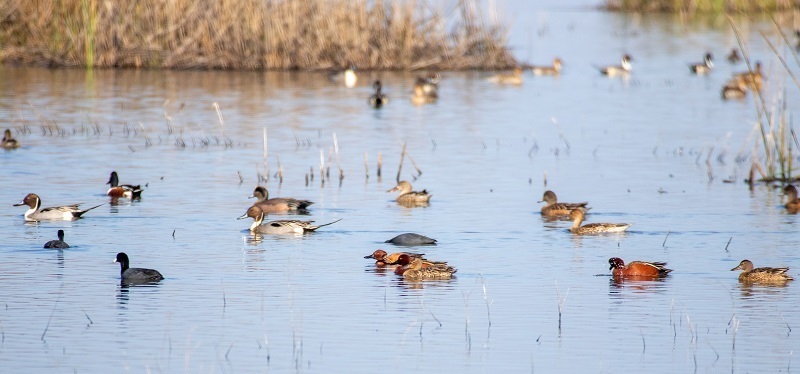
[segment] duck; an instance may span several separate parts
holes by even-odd
[[[562,68],[562,60],[559,58],[554,58],[552,66],[531,66],[530,69],[532,74],[536,76],[553,75],[560,75]]]
[[[377,109],[387,104],[388,104],[389,100],[387,96],[382,93],[382,86],[380,80],[376,80],[373,84],[374,94],[370,97],[369,102],[372,107]]]
[[[60,230],[57,231],[57,235],[58,239],[56,240],[51,240],[44,244],[43,248],[50,249],[62,249],[69,248],[69,246],[66,242],[62,241],[64,240],[64,231],[60,229]]]
[[[116,171],[112,171],[109,179],[107,183],[105,183],[111,186],[107,192],[107,196],[114,198],[140,199],[143,191],[140,185],[130,185],[126,184],[120,185],[118,175]]]
[[[784,188],[784,192],[787,197],[787,201],[785,204],[786,209],[791,213],[796,213],[800,212],[800,198],[798,198],[798,192],[796,188],[792,185],[788,185]]]
[[[545,202],[546,204],[541,210],[541,214],[545,216],[555,217],[564,216],[568,216],[572,210],[579,209],[583,209],[584,212],[590,209],[586,206],[589,202],[571,203],[558,203],[556,194],[550,190],[544,192],[542,200],[537,202],[540,203]]]
[[[42,202],[39,196],[34,193],[28,193],[20,203],[14,204],[14,206],[21,206],[26,205],[30,207],[24,214],[25,221],[58,220],[74,220],[82,217],[83,214],[105,204],[100,204],[84,210],[79,209],[80,204],[76,204],[64,206],[41,208]]]
[[[329,80],[336,82],[343,82],[346,88],[351,88],[356,86],[357,80],[356,70],[355,66],[351,65],[351,66],[343,70],[331,72],[328,76]]]
[[[510,73],[503,73],[492,76],[488,78],[488,81],[494,83],[504,85],[520,85],[523,83],[522,68],[517,67]]]
[[[747,91],[747,86],[743,80],[734,79],[727,82],[723,87],[721,92],[721,96],[724,100],[737,99],[742,99],[746,97]]]
[[[393,192],[398,191],[400,192],[396,200],[400,205],[424,205],[428,204],[432,196],[426,190],[420,191],[412,191],[412,185],[407,181],[400,181],[397,186],[387,191],[388,192]]]
[[[632,59],[630,55],[626,54],[621,58],[621,65],[615,66],[613,65],[599,68],[600,73],[610,77],[617,76],[626,75],[632,72],[632,67],[631,63]]]
[[[735,64],[741,61],[742,60],[737,49],[733,48],[727,57],[727,59],[730,63]]]
[[[784,283],[792,280],[794,278],[785,273],[790,269],[786,268],[775,268],[767,267],[755,268],[752,262],[746,259],[741,261],[739,265],[730,271],[742,270],[738,278],[739,282],[746,283]]]
[[[15,149],[20,147],[20,145],[16,139],[14,139],[10,130],[11,129],[6,129],[4,132],[4,137],[3,135],[2,143],[0,143],[0,148],[7,149]]]
[[[388,243],[400,246],[408,246],[431,245],[436,245],[437,240],[430,238],[426,236],[414,233],[405,233],[396,236],[391,239],[385,241],[385,243]]]
[[[609,270],[611,270],[614,277],[655,277],[664,276],[673,270],[665,268],[666,263],[662,262],[632,261],[626,265],[622,259],[615,257],[608,259],[610,265]]]
[[[573,234],[577,234],[581,235],[586,234],[611,233],[616,233],[623,232],[629,228],[632,224],[620,223],[592,223],[581,226],[581,224],[585,217],[585,212],[581,209],[574,209],[569,214],[569,218],[573,220],[573,224],[570,230]]]
[[[418,105],[430,103],[434,102],[438,100],[438,84],[440,80],[440,77],[438,73],[434,73],[427,76],[419,77],[418,76],[413,88],[411,99],[413,104]]]
[[[403,269],[401,273],[404,279],[411,281],[434,280],[447,280],[452,278],[457,271],[454,267],[443,264],[437,264],[439,265],[425,267],[423,264],[423,260],[419,258],[415,258],[407,265],[403,267],[398,267],[398,269]]]
[[[711,53],[706,53],[703,63],[689,65],[690,69],[694,74],[699,75],[710,73],[713,68],[713,57]]]
[[[302,200],[291,198],[274,198],[270,199],[268,191],[264,186],[257,186],[254,190],[253,195],[248,198],[256,198],[257,202],[252,205],[257,206],[266,213],[272,213],[302,211],[306,210],[313,202],[306,200]]]
[[[158,282],[164,279],[161,273],[154,269],[138,268],[130,268],[129,266],[130,262],[127,254],[123,252],[119,252],[116,256],[114,262],[120,264],[120,269],[121,281],[124,283],[151,283]]]
[[[257,206],[253,206],[248,209],[246,213],[237,219],[244,219],[249,217],[255,219],[250,228],[251,233],[258,234],[301,234],[314,231],[321,227],[333,224],[341,220],[341,219],[328,223],[320,225],[313,225],[313,221],[287,220],[280,220],[272,221],[262,224],[266,213]]]
[[[737,73],[733,75],[733,80],[743,83],[746,87],[751,88],[754,90],[761,90],[763,83],[765,79],[762,70],[762,66],[760,61],[755,62],[755,69],[751,71]]]
[[[378,266],[393,265],[398,264],[400,257],[404,255],[411,259],[416,258],[421,258],[424,254],[413,253],[405,252],[400,252],[389,254],[384,250],[378,249],[371,254],[363,257],[366,259],[375,259]]]

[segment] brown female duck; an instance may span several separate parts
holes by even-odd
[[[581,226],[581,224],[585,217],[585,213],[581,208],[570,211],[569,218],[573,220],[573,225],[570,229],[571,233],[581,235],[585,234],[616,233],[623,232],[629,228],[632,224],[620,223],[592,223]]]
[[[788,268],[775,268],[767,267],[755,268],[752,262],[746,259],[741,261],[739,265],[730,271],[742,270],[742,272],[738,278],[739,282],[746,283],[784,283],[793,280],[792,276],[787,275]]]
[[[424,205],[428,204],[432,196],[426,190],[420,191],[412,191],[412,185],[407,181],[400,181],[397,186],[387,191],[388,192],[392,192],[399,191],[400,193],[396,199],[397,202],[402,205]]]
[[[784,205],[789,212],[794,214],[800,212],[800,198],[798,198],[798,192],[796,188],[792,185],[788,185],[784,188],[784,192],[787,197],[787,201]]]
[[[589,210],[591,208],[585,207],[589,202],[573,203],[558,203],[556,194],[550,190],[544,192],[542,200],[537,202],[540,203],[545,202],[546,204],[541,210],[541,214],[545,216],[555,217],[560,216],[568,216],[572,210],[579,209]]]
[[[265,187],[259,186],[254,189],[253,195],[249,198],[256,198],[259,200],[252,206],[257,206],[266,213],[273,213],[293,211],[304,210],[314,203],[307,200],[300,200],[292,198],[274,198],[270,199],[268,191]]]
[[[403,278],[410,281],[433,280],[444,280],[451,279],[453,275],[457,271],[454,267],[443,264],[438,264],[434,266],[424,266],[423,259],[417,258],[411,261],[407,266],[398,268],[399,269],[403,269],[402,274]]]

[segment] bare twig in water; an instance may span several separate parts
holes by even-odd
[[[729,253],[728,248],[732,240],[732,236],[727,243],[725,247],[725,251]]]
[[[559,315],[558,323],[559,335],[561,331],[562,320],[562,316],[563,306],[565,302],[569,292],[569,287],[565,295],[562,297],[558,286],[557,281],[554,281],[556,287],[558,299],[558,317]]]
[[[440,329],[443,325],[442,324],[438,319],[433,313],[433,312],[429,310],[429,312],[434,319],[439,325],[439,327]]]
[[[396,182],[399,183],[400,181],[400,177],[404,159],[405,158],[406,150],[406,144],[404,143],[401,154],[400,161],[398,169],[396,178]]]
[[[543,174],[543,184],[546,189],[547,186],[547,175],[546,170]]]
[[[276,156],[278,169],[279,184],[282,184],[283,178],[283,171],[279,156]]]
[[[339,154],[338,140],[337,139],[336,133],[333,133],[334,148],[338,171],[339,169],[339,176],[340,186],[342,182],[342,181],[344,177],[343,169],[341,168]]]
[[[489,309],[490,304],[488,300],[487,292],[484,279],[482,275],[483,274],[479,274],[482,286],[483,293],[483,297],[486,305],[487,312],[488,326],[491,327],[492,322],[491,324],[490,307]]]
[[[40,338],[44,343],[45,340],[45,336],[47,332],[58,303],[62,294],[62,291],[64,284],[62,283],[59,289],[59,292],[53,308],[49,317],[44,331]]]
[[[789,336],[792,331],[792,330],[788,323],[785,319],[782,313],[783,312],[779,312],[780,315],[783,321],[786,325],[788,330],[787,334],[787,338]]]
[[[240,171],[237,171],[238,176],[240,181],[239,184],[241,185],[243,182],[243,177]]]
[[[269,176],[268,157],[267,139],[268,140],[267,130],[265,126],[263,129],[262,127],[263,147],[263,157],[264,175]]]
[[[670,230],[669,228],[668,231],[662,244],[662,247],[665,247],[666,242],[669,236],[671,231]]]
[[[320,165],[319,169],[320,173],[321,183],[324,187],[325,180],[324,169],[324,160],[325,160],[324,156],[324,152],[321,148],[320,151]]]
[[[559,132],[559,136],[562,141],[564,142],[567,149],[568,150],[570,149],[570,145],[564,134],[561,129],[555,117],[551,117],[551,120],[556,127]]]
[[[368,153],[366,152],[364,152],[364,159],[365,175],[365,179],[367,180],[369,179],[368,160]]]
[[[376,174],[379,180],[379,182],[381,177],[382,161],[382,154],[380,151],[378,154],[377,169],[377,170]]]
[[[406,158],[407,156],[414,167],[418,174],[417,177],[421,176],[422,175],[422,171],[417,165],[414,160],[408,152],[407,151],[405,152]]]
[[[81,308],[81,312],[82,311],[89,322],[89,325],[88,323],[87,327],[93,324],[93,322],[91,318],[88,315],[85,310]],[[788,327],[788,324],[787,325]]]

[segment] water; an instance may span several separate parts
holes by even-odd
[[[737,154],[750,155],[757,138],[752,102],[721,102],[718,91],[731,72],[745,70],[722,59],[736,42],[723,20],[683,24],[671,18],[640,18],[562,7],[524,12],[525,4],[504,4],[516,16],[511,40],[521,58],[544,64],[556,55],[565,60],[565,73],[557,79],[527,77],[522,88],[491,86],[481,72],[444,73],[439,103],[415,108],[407,98],[414,74],[363,73],[355,90],[337,87],[319,73],[99,71],[0,67],[0,126],[31,130],[17,136],[24,148],[1,154],[0,222],[5,239],[0,244],[0,363],[8,372],[107,372],[111,367],[128,372],[356,372],[425,370],[433,372],[614,372],[626,370],[664,372],[791,372],[798,340],[800,292],[794,283],[784,287],[743,286],[729,270],[746,257],[759,266],[789,266],[794,277],[800,267],[798,217],[783,212],[780,191],[760,185],[751,193],[743,182],[750,163],[736,164]],[[310,219],[320,223],[344,219],[311,235],[254,239],[246,230],[251,222],[234,219],[244,213],[263,166],[262,131],[268,129],[269,193],[312,200]],[[459,270],[450,282],[407,283],[361,258],[378,248],[401,250],[381,243],[401,232],[416,232],[439,239],[439,246],[416,249],[434,260],[447,260]],[[31,191],[41,195],[45,206],[83,202],[87,207],[107,201],[104,184],[115,169],[123,183],[149,183],[141,201],[101,206],[75,222],[23,223],[24,208],[10,206]],[[554,189],[563,201],[590,201],[589,222],[633,222],[626,235],[575,237],[566,230],[570,223],[543,221],[537,203],[545,189]],[[413,184],[434,194],[430,207],[409,209],[397,206],[390,195],[403,143],[423,173]],[[675,271],[663,281],[617,283],[608,276],[608,257],[666,262]],[[115,253],[128,252],[133,266],[159,269],[167,278],[156,286],[121,288]],[[634,56],[634,76],[627,82],[602,78],[591,66],[614,63],[627,51]],[[769,29],[769,22],[748,27],[751,52],[775,72],[780,68],[754,29]],[[700,61],[707,48],[717,56],[717,70],[708,78],[691,77],[685,64]],[[340,185],[334,155],[328,182],[320,185],[320,150],[327,160],[336,134],[344,179]],[[381,78],[392,102],[379,112],[366,106],[374,78]],[[61,252],[41,249],[62,228],[72,248]],[[413,180],[415,167],[406,159],[401,178]],[[790,112],[796,112],[797,90],[789,86]],[[378,153],[383,155],[383,178],[375,176]],[[777,75],[768,82],[773,89],[788,82]],[[283,184],[275,178],[278,156],[284,173]],[[367,153],[370,176],[365,178],[363,153]],[[306,187],[309,167],[317,174]],[[42,126],[67,133],[43,133]],[[713,180],[708,181],[708,152]]]

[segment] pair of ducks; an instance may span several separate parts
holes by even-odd
[[[666,268],[666,262],[660,262],[636,261],[631,262],[626,265],[622,259],[616,257],[608,259],[613,277],[642,278],[655,278],[665,276],[673,270]],[[767,267],[755,268],[751,261],[746,259],[741,261],[739,265],[730,271],[742,270],[737,280],[742,283],[784,284],[794,279],[787,274],[788,268],[775,268]]]
[[[35,221],[50,220],[73,220],[81,218],[83,214],[105,204],[101,204],[85,209],[80,209],[80,204],[42,208],[42,200],[36,193],[28,193],[20,203],[14,204],[14,206],[21,206],[25,205],[30,208],[24,213],[24,219],[31,222]],[[142,190],[140,185],[120,185],[118,175],[115,171],[112,171],[109,181],[105,184],[111,185],[106,195],[115,198],[121,198],[136,199],[141,197]]]
[[[401,252],[389,254],[382,249],[378,249],[371,254],[363,257],[366,259],[376,259],[375,264],[379,267],[383,267],[389,265],[395,265],[395,273],[410,281],[435,280],[444,280],[451,279],[457,271],[454,267],[447,265],[447,262],[430,261],[423,258],[423,254],[405,252]]]
[[[254,190],[253,195],[249,197],[258,199],[239,219],[253,218],[253,222],[250,227],[250,231],[255,234],[301,234],[314,231],[322,227],[338,222],[338,220],[326,224],[318,225],[314,225],[312,221],[290,220],[279,220],[263,223],[267,213],[276,213],[291,212],[300,213],[307,212],[307,208],[314,203],[310,201],[291,198],[269,198],[268,190],[262,186],[257,186]]]
[[[414,84],[411,99],[412,103],[416,105],[420,105],[434,102],[438,100],[438,84],[440,80],[440,75],[437,73],[433,73],[426,76],[418,77]],[[369,103],[372,107],[378,109],[389,103],[388,97],[382,92],[382,85],[379,79],[373,83],[374,94],[369,99]]]
[[[556,194],[553,191],[549,190],[543,194],[543,198],[539,203],[545,202],[546,204],[541,210],[541,215],[552,218],[562,218],[567,217],[573,221],[573,225],[569,228],[571,233],[579,235],[607,233],[617,233],[626,231],[632,224],[620,223],[593,223],[582,225],[586,212],[591,208],[587,208],[588,202],[574,203],[558,203]]]
[[[762,89],[765,78],[762,72],[762,66],[760,61],[756,61],[754,70],[745,72],[735,73],[725,84],[722,89],[721,93],[722,99],[741,99],[745,97],[749,89],[756,91],[760,91]]]
[[[498,74],[492,76],[488,78],[488,81],[494,83],[504,85],[520,85],[524,82],[523,75],[523,69],[519,67],[515,67],[511,72]],[[555,58],[551,66],[531,66],[530,69],[531,73],[535,76],[555,76],[560,75],[563,63],[560,58]]]

